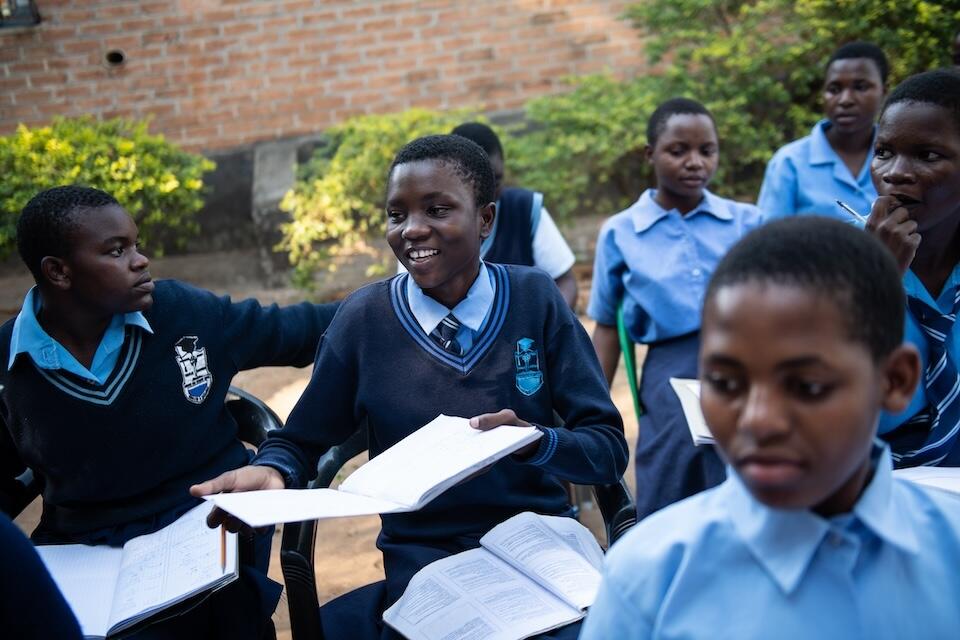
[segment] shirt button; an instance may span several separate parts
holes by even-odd
[[[692,275],[696,277],[700,277],[702,274],[702,270],[698,268],[696,268],[691,271]]]

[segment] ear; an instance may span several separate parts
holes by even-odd
[[[882,408],[890,413],[900,413],[908,407],[913,397],[921,376],[921,361],[918,351],[913,345],[905,343],[898,347],[887,357],[886,361],[882,366],[882,373],[884,384],[882,403]]]
[[[486,239],[490,235],[496,214],[496,203],[491,202],[479,208],[479,213],[481,220],[480,235],[481,239]]]
[[[61,290],[68,290],[71,285],[71,273],[69,265],[61,258],[50,256],[45,256],[40,263],[42,273],[44,277],[51,286]]]
[[[643,152],[645,160],[649,163],[652,162],[654,149],[651,145],[647,144],[644,147]]]

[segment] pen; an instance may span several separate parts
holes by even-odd
[[[221,541],[220,552],[220,558],[221,572],[225,571],[226,563],[226,530],[224,525],[220,525],[220,537]]]
[[[856,211],[851,207],[840,200],[836,200],[836,202],[841,208],[843,210],[852,216],[858,221],[864,224],[867,224],[867,219]]]

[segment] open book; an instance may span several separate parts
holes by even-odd
[[[703,417],[699,402],[700,390],[700,381],[693,379],[670,378],[670,383],[680,401],[682,409],[695,445],[714,444],[714,439]]]
[[[129,629],[164,610],[193,596],[218,589],[238,578],[237,535],[209,528],[204,520],[213,507],[205,502],[189,511],[175,522],[156,532],[129,540],[122,548],[74,544],[40,546],[36,549],[77,618],[85,638],[106,638]]]
[[[524,512],[496,526],[480,540],[481,547],[433,562],[414,576],[400,599],[384,612],[384,622],[412,640],[437,640],[447,638],[483,638],[487,640],[516,640],[551,630],[581,619],[595,598],[601,581],[602,551],[590,532],[573,519]]]
[[[337,489],[287,490],[271,490],[210,495],[206,499],[253,527],[323,518],[405,512],[417,510],[452,486],[509,454],[540,438],[543,434],[534,427],[502,426],[486,431],[470,428],[468,419],[441,415],[369,461],[354,472]]]

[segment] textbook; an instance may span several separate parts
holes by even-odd
[[[715,441],[703,417],[699,402],[700,390],[700,381],[693,379],[670,378],[670,384],[678,397],[694,443],[697,446],[708,444],[713,445]]]
[[[513,452],[539,439],[543,433],[534,427],[500,426],[485,432],[471,428],[468,419],[441,415],[356,469],[337,489],[287,489],[215,494],[204,498],[252,527],[325,518],[407,512],[418,510],[449,488]]]
[[[401,598],[384,612],[383,621],[411,640],[438,640],[450,638],[483,638],[487,640],[516,640],[549,631],[581,619],[596,597],[601,579],[602,551],[591,533],[572,518],[544,516],[525,511],[498,525],[480,539],[481,547],[433,562],[414,575]]]
[[[131,539],[123,547],[91,546],[78,544],[37,546],[36,549],[78,620],[85,638],[110,638],[143,623],[156,614],[161,619],[163,611],[192,597],[210,593],[238,579],[237,535],[208,527],[205,520],[213,506],[203,502],[166,527],[156,532]]]

